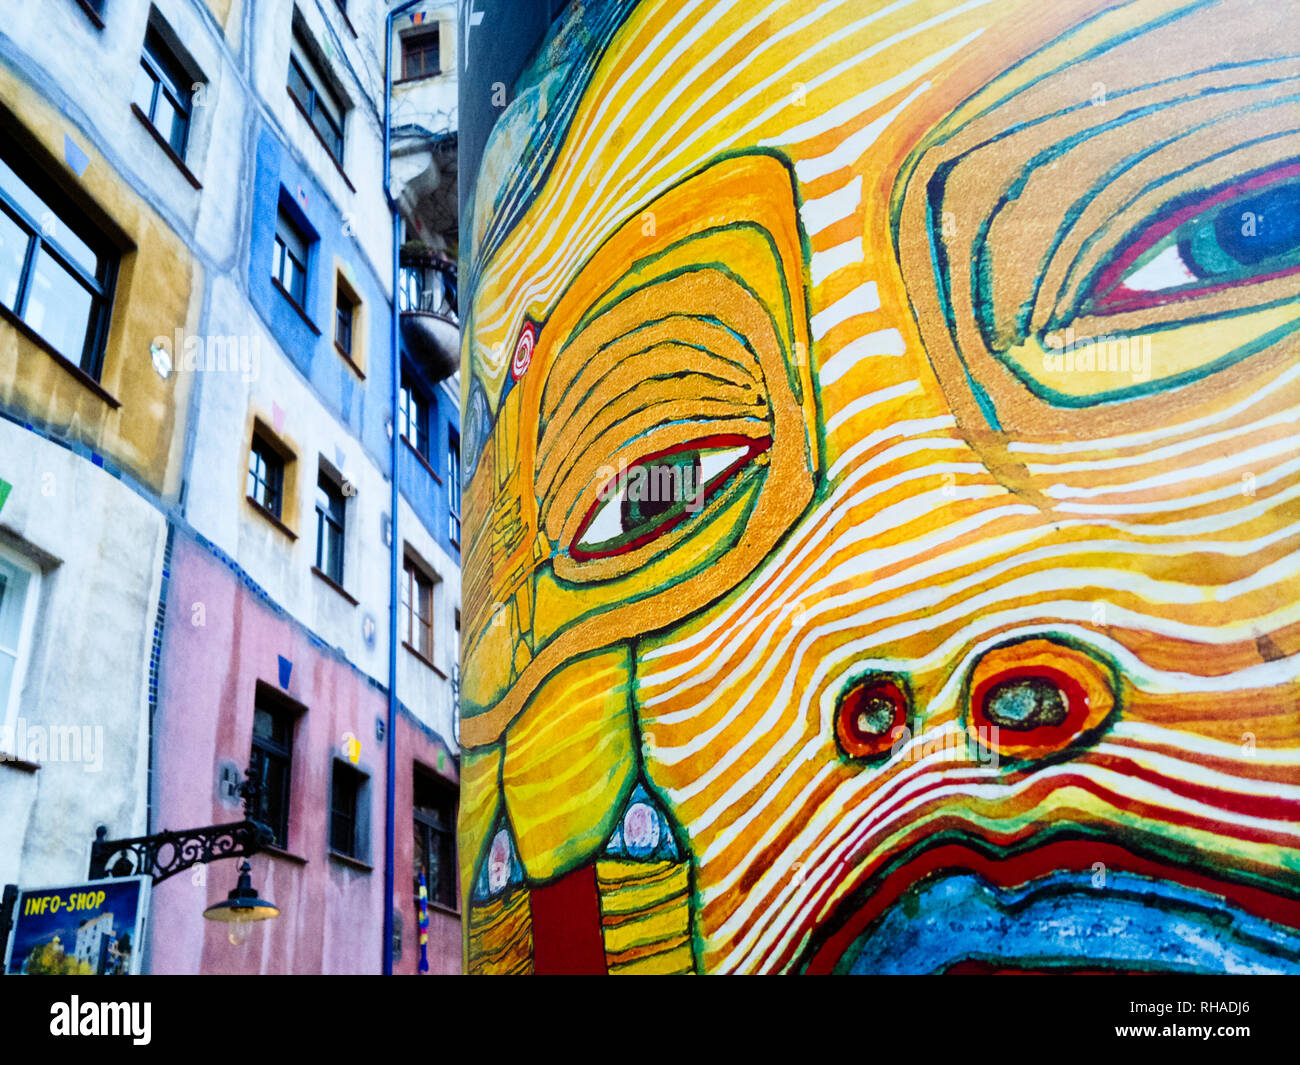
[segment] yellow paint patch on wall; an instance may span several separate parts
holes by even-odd
[[[581,864],[608,839],[636,769],[629,687],[631,660],[626,646],[580,659],[553,675],[539,687],[531,702],[508,731],[502,778],[506,804],[517,839],[520,859],[530,880],[549,880]]]
[[[58,435],[92,448],[164,498],[174,497],[179,490],[185,433],[184,420],[193,375],[173,372],[165,381],[154,368],[149,350],[155,337],[166,337],[170,346],[176,329],[192,334],[198,331],[198,295],[202,290],[201,274],[186,245],[126,183],[86,138],[40,96],[10,72],[0,68],[0,98],[16,126],[36,141],[37,162],[89,215],[103,217],[109,235],[124,244],[114,295],[100,386],[122,405],[115,407],[58,360],[7,322],[0,322],[0,404]],[[66,136],[90,156],[80,179],[63,161]]]

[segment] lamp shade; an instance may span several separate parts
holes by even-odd
[[[246,859],[241,864],[239,877],[236,888],[229,893],[227,899],[207,908],[203,915],[206,919],[226,923],[259,921],[279,916],[280,911],[273,903],[259,897],[251,882],[251,866]]]

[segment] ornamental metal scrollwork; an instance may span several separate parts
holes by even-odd
[[[91,849],[89,879],[150,875],[156,884],[195,865],[220,859],[248,856],[274,843],[274,833],[266,824],[247,816],[243,821],[178,831],[166,831],[145,836],[113,840],[106,839],[107,829],[100,825]],[[247,779],[239,786],[247,815],[258,794],[257,785],[245,771]]]

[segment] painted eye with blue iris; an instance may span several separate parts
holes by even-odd
[[[1277,279],[1300,272],[1300,165],[1289,165],[1234,184],[1181,206],[1140,233],[1100,271],[1091,308],[1097,314],[1134,310],[1171,303],[1232,288]]]

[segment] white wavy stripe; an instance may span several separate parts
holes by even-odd
[[[812,237],[833,225],[855,214],[860,205],[863,178],[859,175],[835,191],[819,198],[807,200],[800,206],[799,211],[807,236]]]
[[[1187,553],[1185,544],[1164,542],[1136,544],[1125,541],[1068,541],[1007,558],[1008,552],[1021,552],[1028,543],[1051,534],[1052,530],[1041,525],[982,540],[872,583],[872,596],[878,596],[910,583],[932,582],[947,573],[983,560],[986,564],[980,575],[984,579],[1032,561],[1100,551],[1131,555],[1177,557]],[[724,643],[705,648],[703,652],[669,670],[639,678],[639,688],[645,693],[684,675],[696,679],[672,689],[673,696],[688,691],[698,682],[712,681],[730,655],[749,640],[755,631],[763,629],[765,642],[775,630],[771,624],[785,619],[798,605],[790,601],[771,605],[741,621]],[[1003,518],[1033,512],[1031,507],[1013,506],[982,512],[916,541],[870,550],[862,558],[865,571],[885,569],[907,554],[925,555],[941,544]],[[1196,550],[1239,557],[1258,553],[1288,538],[1300,536],[1300,524],[1279,529],[1251,541],[1199,542]],[[654,718],[657,723],[674,724],[695,716],[704,707],[693,705],[685,710],[664,713]],[[839,578],[832,573],[801,594],[809,596],[838,582]],[[666,700],[660,697],[642,696],[642,707]],[[821,611],[809,611],[804,621]]]
[[[814,820],[820,818],[820,828],[826,827],[847,809],[862,809],[857,803],[849,806],[838,805],[833,797],[848,788],[857,796],[864,783],[869,783],[870,808],[864,819],[875,824],[886,815],[887,808],[925,785],[937,766],[957,765],[956,772],[971,774],[971,779],[998,775],[998,769],[971,761],[953,762],[949,752],[966,743],[965,734],[955,721],[950,720],[924,734],[917,735],[901,747],[867,781],[868,773],[851,774],[817,809]],[[755,856],[779,840],[787,826],[805,818],[808,813],[807,801],[827,776],[845,770],[837,758],[825,761],[792,801],[781,803],[759,836],[748,847],[745,857],[714,878],[702,893],[702,899],[724,896],[736,885]],[[737,821],[722,829],[698,854],[699,863],[706,865],[717,862],[750,825]],[[933,748],[931,755],[923,754],[927,746]],[[718,931],[721,935],[728,927],[724,923]],[[772,805],[772,792],[764,806]]]
[[[818,545],[820,553],[799,576],[798,581],[783,594],[778,609],[790,609],[789,602],[802,602],[807,589],[824,585],[825,579],[814,585],[824,560],[847,547],[871,538],[883,531],[890,531],[941,510],[955,499],[969,499],[1008,495],[1000,485],[970,485],[922,492],[881,509],[865,522],[852,522],[830,545]],[[981,473],[982,468],[973,463],[932,465],[904,472],[870,485],[852,497],[838,500],[838,504],[828,517],[824,527],[836,527],[855,508],[903,484],[935,477],[944,472]],[[682,675],[698,675],[700,663],[698,659],[656,672],[655,679],[658,684]],[[895,560],[905,558],[915,550],[914,544],[904,542],[886,546]],[[860,576],[869,556],[856,555],[847,562],[853,569],[847,576]],[[743,627],[731,628],[722,653],[741,641],[737,634]],[[647,699],[642,705],[655,705],[672,696],[676,691]],[[701,653],[712,658],[720,652],[716,647],[705,647]],[[1032,513],[1034,508],[1024,505],[1024,513]],[[845,564],[841,563],[833,572],[840,572]]]
[[[1092,618],[1092,602],[1060,601],[1011,608],[988,614],[978,614],[979,609],[992,609],[993,592],[932,617],[918,618],[846,643],[820,656],[789,720],[804,721],[813,691],[823,690],[820,728],[799,757],[811,757],[830,732],[830,689],[822,686],[834,668],[888,642],[927,632],[959,617],[959,610],[978,615],[946,641],[941,648],[961,646],[979,633],[995,633],[988,645],[1009,638],[1017,623],[1036,622],[1032,635],[1075,629],[1083,642],[1101,648],[1119,646],[1101,634],[1069,624]],[[799,642],[778,692],[767,709],[740,740],[725,750],[698,778],[675,792],[684,801],[702,793],[743,754],[761,748],[764,735],[770,743],[756,765],[726,788],[703,813],[692,818],[692,831],[708,826],[730,807],[736,806],[763,779],[793,754],[794,743],[787,734],[771,743],[782,716],[781,708],[789,705],[801,665],[813,645],[830,633],[862,629],[861,618],[851,615],[835,623],[817,626]],[[1300,654],[1213,677],[1168,672],[1163,675],[1176,682],[1172,692],[1217,691],[1272,687],[1293,678],[1300,667]],[[1197,627],[1166,619],[1156,619],[1111,605],[1106,616],[1108,625],[1210,644],[1235,641],[1221,628]],[[760,674],[728,712],[717,731],[744,713],[794,638],[789,632]],[[647,752],[658,761],[671,764],[685,760],[701,745],[691,742],[676,748],[658,748],[647,740]],[[1267,632],[1300,619],[1300,604],[1294,604],[1257,620]],[[943,707],[966,674],[973,650],[953,672],[931,707]],[[1142,663],[1140,674],[1135,657],[1127,651],[1114,657],[1124,666],[1134,663],[1130,678],[1136,683],[1158,672]],[[888,670],[925,673],[924,663],[936,661],[938,651],[920,662],[889,662]],[[1015,586],[1028,582],[1014,581],[1011,596],[1022,594]],[[1042,618],[1054,619],[1045,626]]]
[[[1200,450],[1226,440],[1238,440],[1277,425],[1296,423],[1300,416],[1300,407],[1294,407],[1243,426],[1237,427],[1137,454],[1106,459],[1092,459],[1075,462],[1043,463],[1026,463],[1026,468],[1033,474],[1058,474],[1081,471],[1090,472],[1151,464]]]
[[[879,137],[906,107],[931,87],[930,81],[924,81],[886,113],[872,121],[845,139],[831,151],[820,156],[797,160],[795,164],[795,174],[801,183],[806,184],[853,164],[874,144]]]
[[[1173,746],[1187,753],[1223,759],[1241,759],[1243,755],[1242,743],[1219,740],[1196,733],[1174,729],[1148,722],[1134,721],[1122,718],[1107,732],[1108,738],[1119,740],[1131,740],[1136,744]],[[1287,748],[1255,747],[1244,760],[1268,766],[1300,766],[1300,746]]]
[[[906,344],[898,329],[886,328],[854,339],[843,346],[824,362],[818,374],[819,383],[824,387],[835,383],[851,370],[865,360],[880,357],[898,358],[905,354]],[[840,410],[827,425],[826,432],[828,436],[832,433],[832,424],[837,425],[849,416],[845,411],[851,408],[856,412],[867,408],[860,406],[866,397],[862,397],[845,409]],[[907,382],[909,391],[919,388],[919,381]]]
[[[839,271],[863,262],[865,255],[862,236],[860,235],[826,250],[814,252],[809,260],[809,269],[810,279],[813,286],[820,284]]]
[[[891,759],[890,766],[901,765],[902,769],[881,785],[880,780],[890,767],[867,779],[865,773],[850,778],[822,802],[798,836],[814,840],[843,817],[843,810],[867,809],[871,812],[854,823],[859,838],[892,821],[908,820],[910,814],[939,795],[975,795],[978,791],[968,785],[997,776],[998,770],[963,761],[953,766],[947,737],[965,737],[954,722],[913,739]],[[807,801],[837,764],[828,761],[793,801],[785,803],[765,832],[748,849],[744,856],[720,874],[715,874],[701,894],[704,905],[731,892],[759,855],[763,855],[781,836],[787,825],[808,814]],[[1300,787],[1207,770],[1190,760],[1148,753],[1139,755],[1167,777],[1246,797],[1279,797],[1300,801]],[[807,858],[795,840],[764,868],[746,897],[757,900],[776,889],[779,895],[767,908],[772,911],[786,910],[788,897],[798,885],[789,880],[797,864],[802,869]],[[740,831],[732,824],[700,855],[701,867],[718,862]],[[715,931],[714,938],[722,941],[740,932],[751,912],[739,907]],[[1094,750],[1133,759],[1137,753],[1133,748],[1103,743]],[[1107,773],[1120,772],[1078,761],[1064,768],[1087,778],[1090,769],[1101,768]],[[921,794],[937,777],[950,776],[949,787]],[[929,756],[917,758],[913,752],[929,746],[939,748]],[[899,802],[917,794],[917,801],[899,807]],[[1001,794],[1015,794],[1003,785]],[[1029,779],[1042,779],[1042,771]],[[746,949],[745,940],[736,949]]]
[[[907,381],[860,397],[842,407],[825,425],[825,432],[828,437],[843,424],[879,404],[906,396],[921,389],[918,381]]]
[[[1236,526],[1249,524],[1266,512],[1277,509],[1300,496],[1300,483],[1272,496],[1262,498],[1255,503],[1220,514],[1199,516],[1179,521],[1159,523],[1129,523],[1108,519],[1061,519],[1053,523],[1059,528],[1087,527],[1112,529],[1143,536],[1188,537],[1188,549],[1194,551],[1196,542],[1193,537],[1222,531]]]
[[[1008,451],[1032,454],[1052,454],[1118,450],[1142,445],[1173,436],[1181,436],[1223,422],[1260,403],[1271,394],[1300,377],[1300,363],[1279,374],[1273,381],[1256,390],[1243,400],[1203,417],[1156,429],[1113,437],[1091,440],[1076,440],[1050,444],[1039,442],[1013,442],[1008,445]]]
[[[851,0],[832,0],[768,37],[748,54],[749,62],[733,65],[725,77],[711,79],[706,89],[653,146],[643,148],[641,142],[650,133],[647,124],[642,122],[617,158],[629,156],[635,148],[641,161],[623,176],[622,182],[631,187],[638,175],[645,176],[646,169],[654,160],[665,164],[680,155],[685,149],[754,97],[776,85],[800,65],[816,57],[818,53],[892,12],[910,6],[918,0],[901,0],[830,35],[802,34],[830,11]],[[775,73],[733,99],[726,109],[709,113],[711,120],[698,125],[692,138],[677,139],[677,150],[664,155],[661,150],[673,140],[675,132],[699,111],[710,98],[727,86],[758,57],[787,37],[796,37],[809,42],[796,57]],[[627,87],[654,46],[675,27],[671,25],[653,38],[651,44],[604,93],[613,99]],[[617,216],[617,205],[607,204],[602,197],[589,197],[572,228],[575,234],[582,233],[585,220],[592,218],[592,225],[599,225],[596,212],[605,211],[604,217]],[[542,217],[549,213],[553,216],[546,233],[553,237],[555,227],[571,206],[578,183],[570,183],[558,209],[548,204]],[[689,71],[670,82],[673,86],[669,91],[674,99],[688,88],[695,89],[695,80],[708,67],[698,62]],[[519,269],[520,276],[539,277],[548,284],[551,280],[544,267],[538,272],[535,261],[539,252],[536,248],[525,261],[526,269]],[[508,289],[482,309],[485,316],[500,313],[511,294]],[[697,156],[677,168],[678,174],[688,172],[703,159]],[[767,14],[784,6],[783,0],[779,0],[761,14]],[[576,156],[587,143],[585,138],[578,137]],[[588,160],[588,171],[592,161],[600,161],[594,153]],[[486,323],[494,327],[499,324],[499,317]],[[715,49],[709,55],[710,63],[717,58]],[[672,183],[670,178],[660,183],[663,188]],[[528,295],[534,295],[534,286],[529,286]]]
[[[638,166],[618,180],[626,194],[597,218],[598,209],[606,206],[596,196],[591,197],[577,219],[564,224],[570,236],[564,245],[569,254],[553,255],[547,265],[535,265],[535,258],[547,244],[539,241],[523,265],[513,262],[511,272],[530,279],[520,290],[506,290],[478,312],[484,330],[495,330],[510,316],[511,334],[518,329],[525,307],[538,302],[549,306],[556,297],[559,279],[567,276],[598,247],[636,204],[647,202],[708,159],[721,153],[764,124],[790,104],[783,96],[756,117],[718,142],[710,140],[699,155],[680,164],[653,185],[637,184],[631,179],[642,169]],[[678,147],[660,158],[653,149],[643,154],[643,166],[652,159],[661,164],[660,171],[730,116],[752,97],[767,91],[791,70],[807,62],[835,40],[847,36],[884,15],[889,9],[909,6],[915,0],[906,0],[874,13],[847,28],[811,44],[781,70],[756,84],[725,108],[713,114],[711,120],[695,128],[691,138],[678,142]],[[943,13],[889,39],[891,45],[993,0],[972,0],[968,4]],[[828,80],[833,71],[843,72],[882,52],[882,42],[860,52],[806,83],[811,89]],[[621,156],[640,146],[640,134],[648,128],[644,123],[628,141]],[[563,211],[554,212],[551,229],[560,224]],[[590,235],[584,236],[584,220],[591,216]],[[698,65],[679,84],[687,85],[698,69]],[[514,312],[510,312],[505,304],[513,296]]]
[[[833,482],[865,452],[870,450],[886,439],[901,435],[921,437],[925,433],[955,426],[955,419],[948,415],[938,417],[925,419],[908,419],[894,423],[859,439],[843,451],[826,472],[826,480]],[[935,441],[944,443],[971,454],[967,441],[958,438],[930,438]],[[857,479],[861,471],[872,467],[854,467],[853,480]],[[909,431],[903,435],[899,431],[904,429]]]
[[[823,502],[779,550],[766,561],[765,568],[771,582],[777,584],[792,574],[815,547],[827,514],[841,499],[840,493],[849,489],[860,477],[854,476],[838,486],[830,498]],[[756,598],[766,597],[771,589],[764,583],[751,585],[744,597],[727,607],[695,634],[661,649],[653,649],[642,653],[642,660],[650,660],[701,644],[711,644],[723,630],[730,628],[734,617]],[[905,421],[881,429],[860,441],[850,450],[858,453],[892,438],[912,439],[925,433],[951,427],[953,423],[951,416],[933,419]],[[966,449],[964,441],[944,440],[945,444],[955,448]],[[865,474],[875,465],[861,468]]]
[[[817,544],[813,534],[838,521],[839,489],[811,516],[802,529],[766,568],[778,570],[770,579],[766,573],[757,577],[748,591],[695,634],[644,653],[641,659],[647,662],[700,647],[702,652],[690,660],[655,675],[648,683],[652,684],[672,679],[700,668],[705,658],[718,654],[719,642],[734,626],[748,621],[764,600],[778,594],[776,590],[794,568],[805,562]],[[1239,555],[1234,543],[1247,544],[1246,550],[1263,548],[1294,533],[1295,525],[1283,527],[1273,536],[1251,541],[1211,541],[1171,542],[1166,538],[1208,535],[1251,523],[1267,512],[1300,497],[1300,484],[1285,492],[1227,513],[1160,525],[1158,531],[1163,540],[1146,546],[1151,554],[1177,554],[1190,551]],[[1139,535],[1153,535],[1150,527],[1108,520],[1068,519],[1055,523],[1057,530],[1102,528]],[[947,563],[941,558],[914,572],[928,576],[942,572]],[[881,431],[859,442],[862,451],[907,422]],[[1047,535],[1052,527],[1046,525],[1025,535]],[[781,592],[785,609],[793,591]],[[840,490],[856,484],[856,478],[845,481]]]
[[[1115,795],[1138,800],[1158,811],[1217,820],[1228,820],[1236,826],[1289,838],[1300,838],[1300,827],[1291,822],[1228,813],[1208,804],[1178,795],[1169,789],[1098,766],[1067,763],[1044,768],[1011,786],[974,784],[937,789],[916,802],[917,807],[952,797],[994,800],[1011,798],[1047,778],[1077,776],[1087,779]],[[802,941],[794,952],[803,948],[811,934],[809,922],[814,910],[820,909],[817,919],[825,916],[834,904],[855,886],[851,878],[841,878],[832,891],[825,891],[831,882],[824,879],[819,897],[810,898],[792,915],[788,906],[776,902],[766,909],[767,924],[756,923],[754,927],[762,932],[736,964],[743,966],[757,953],[767,956],[790,953],[792,938],[802,934]],[[738,912],[747,918],[752,910],[764,904],[755,890],[743,896]],[[841,857],[855,846],[868,832],[855,831],[850,833],[832,855]],[[911,808],[897,815],[904,829],[911,828]],[[874,849],[875,855],[889,850],[889,840]]]
[[[954,721],[950,721],[909,741],[871,776],[870,807],[879,814],[866,820],[878,823],[888,806],[921,787],[911,779],[939,765],[954,765],[952,752],[965,748],[965,731]],[[1236,794],[1264,797],[1278,796],[1300,801],[1300,785],[1291,785],[1208,770],[1190,758],[1177,758],[1121,743],[1103,742],[1092,750],[1146,762],[1169,777]],[[705,899],[727,895],[748,869],[755,855],[763,854],[782,837],[787,827],[808,814],[807,801],[828,775],[841,768],[836,761],[827,761],[792,800],[783,803],[748,849],[746,856],[712,880],[703,894]],[[1159,743],[1185,751],[1189,755],[1215,753],[1245,763],[1258,764],[1266,759],[1243,755],[1241,746],[1155,725],[1122,721],[1110,730],[1109,737],[1124,738],[1139,730],[1147,743]],[[702,864],[717,862],[748,825],[733,821],[699,854]],[[998,774],[998,770],[963,758],[952,772],[963,779],[976,780]],[[819,831],[844,810],[858,808],[851,795],[849,806],[842,806],[833,796],[821,805],[813,820],[820,818]],[[1269,765],[1290,766],[1300,764],[1300,747],[1270,752]],[[734,915],[717,930],[720,939],[734,933]],[[776,859],[775,878],[782,881],[788,873]],[[797,853],[785,860],[790,873],[799,862]],[[767,877],[763,875],[755,884],[756,891]],[[918,757],[928,746],[933,753]],[[1134,726],[1126,731],[1119,727],[1124,724]]]
[[[702,649],[696,656],[669,669],[641,676],[638,683],[639,691],[650,691],[681,677],[693,678],[668,694],[681,694],[696,686],[695,677],[712,679],[735,649],[752,646],[747,641],[754,632],[762,630],[764,641],[776,632],[773,624],[800,609],[797,602],[786,601],[772,604],[739,622],[723,643]],[[1048,533],[1044,527],[1030,527],[972,543],[873,584],[873,596],[910,582],[919,582],[977,562],[989,555],[1017,551]],[[868,550],[862,557],[865,569],[883,569],[912,554],[920,555],[987,525],[1034,513],[1032,506],[1017,504],[980,512],[919,538]],[[653,717],[657,723],[672,724],[694,717],[701,708],[694,705],[682,710],[665,712]],[[835,585],[834,573],[819,578],[804,594]],[[858,539],[852,526],[837,541],[837,549]],[[641,697],[643,708],[665,700],[659,697]],[[841,601],[852,601],[857,595],[850,593],[840,597]],[[804,621],[821,609],[808,609]]]
[[[1056,505],[1056,509],[1064,512],[1087,514],[1142,514],[1165,513],[1213,503],[1244,494],[1240,483],[1228,485],[1191,496],[1142,503],[1102,504],[1063,502]],[[1254,483],[1255,488],[1265,487],[1300,471],[1300,458],[1293,461],[1279,464],[1269,471],[1255,476]]]
[[[889,600],[890,613],[877,613],[871,620],[876,623],[928,610],[1013,570],[1070,556],[1104,552],[1119,556],[1177,556],[1181,545],[1085,540],[1051,544],[1026,552],[1020,548],[1046,530],[1034,529],[984,541],[954,554],[870,583],[866,594],[875,599],[913,584],[919,587]],[[1068,590],[1074,572],[1086,574],[1086,585],[1112,592],[1132,592],[1154,606],[1194,605],[1212,602],[1223,603],[1300,576],[1300,553],[1291,553],[1247,576],[1219,585],[1198,585],[1154,579],[1121,567],[1039,570],[1002,588],[1038,580],[1050,572],[1061,576],[1057,587],[1044,580],[1039,590]],[[765,651],[777,630],[762,613],[736,630],[707,665],[699,658],[676,667],[672,674],[689,678],[668,691],[641,699],[644,708],[668,701],[701,685],[713,685],[710,695],[687,709],[654,716],[656,723],[675,724],[701,714],[724,695],[730,679],[712,684],[734,650],[747,646],[749,653],[730,670],[733,677],[746,675],[755,661],[771,661]],[[864,597],[860,587],[837,597],[819,598],[821,593],[859,575],[837,565],[803,593],[815,602],[800,613],[800,625],[819,616],[830,615]],[[1300,525],[1275,531],[1247,544],[1224,544],[1234,554],[1254,553],[1300,531]],[[938,575],[981,560],[987,563],[975,574],[944,584],[935,584]],[[867,572],[883,568],[870,553],[852,558],[851,565]],[[857,540],[859,527],[853,527],[824,553],[830,555]],[[890,528],[899,526],[891,514],[880,513]],[[646,689],[664,682],[657,676],[646,679]],[[764,632],[756,643],[748,642],[760,625]],[[990,556],[1006,551],[1016,552],[995,562]],[[1106,600],[1092,600],[1094,608],[1099,604],[1110,611]],[[853,618],[865,624],[861,610]]]
[[[1202,481],[1231,472],[1258,461],[1271,459],[1283,454],[1300,450],[1300,439],[1284,438],[1260,444],[1241,452],[1218,458],[1198,465],[1183,467],[1124,484],[1113,484],[1087,487],[1058,484],[1047,487],[1047,494],[1056,499],[1093,498],[1121,493],[1135,493],[1157,488],[1164,488],[1190,481]]]

